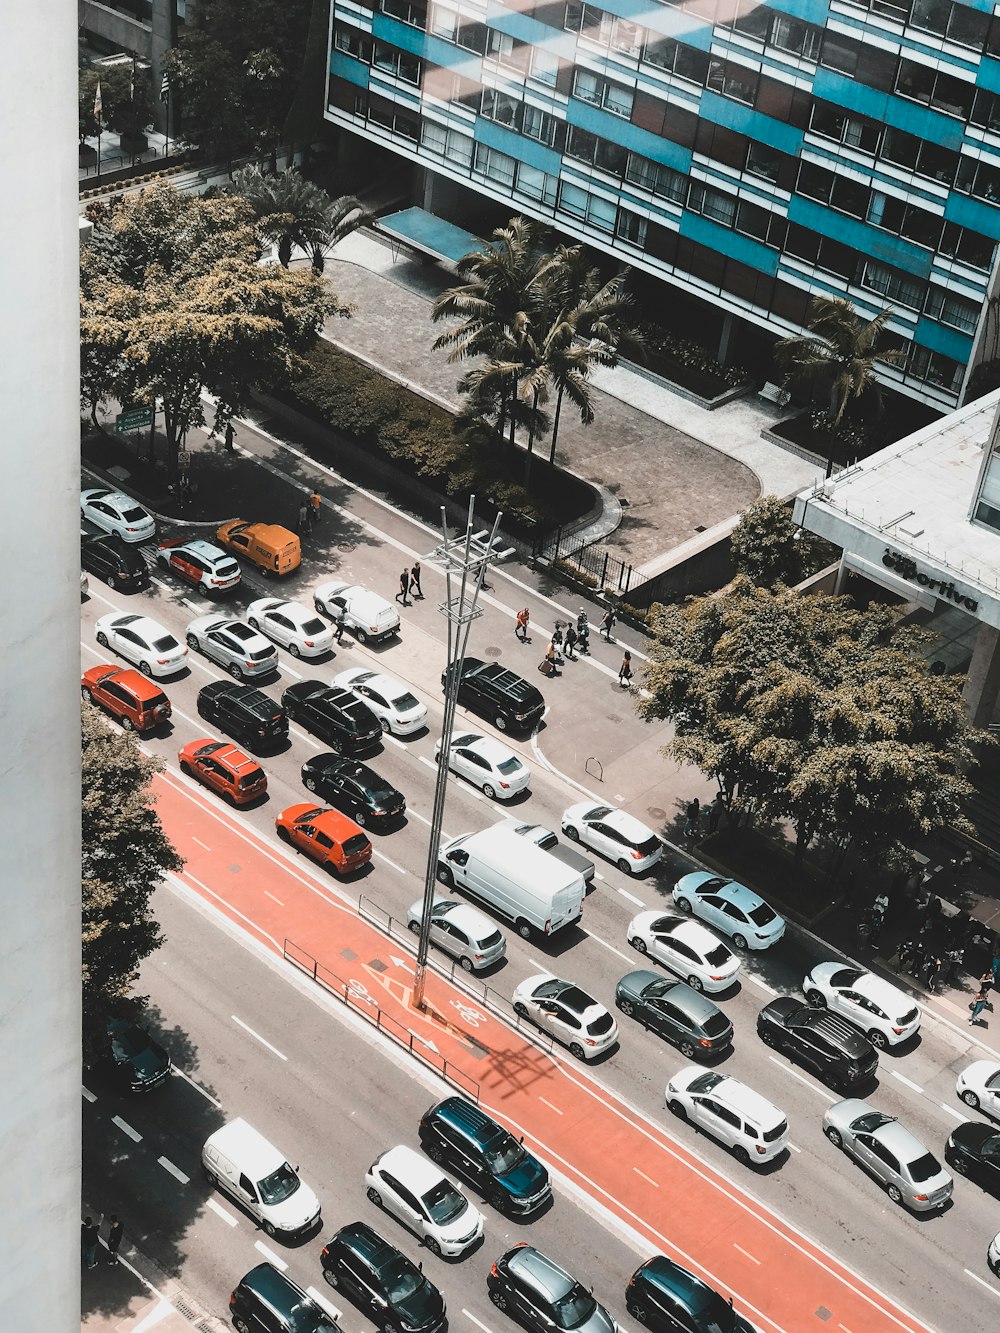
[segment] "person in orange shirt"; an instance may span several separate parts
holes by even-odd
[[[322,501],[320,495],[314,490],[309,494],[308,503],[310,514],[310,527],[313,528],[318,525],[321,515]]]
[[[529,612],[528,608],[523,608],[517,612],[515,628],[515,636],[519,638],[522,642],[527,643],[531,641],[528,635],[529,617]]]

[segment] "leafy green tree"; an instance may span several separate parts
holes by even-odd
[[[279,261],[287,268],[296,247],[309,252],[314,272],[322,273],[330,250],[352,232],[375,221],[374,215],[354,196],[343,196],[332,200],[326,191],[291,167],[279,173],[264,172],[259,166],[253,165],[234,173],[232,189],[250,204],[262,232],[277,244]]]
[[[747,576],[755,586],[772,587],[779,583],[791,586],[799,583],[813,571],[822,553],[828,549],[831,562],[837,549],[795,524],[789,506],[775,495],[760,497],[743,511],[730,539],[730,550],[736,572]]]
[[[676,732],[665,751],[672,759],[693,764],[717,781],[728,810],[736,802],[750,816],[794,827],[797,860],[817,841],[834,850],[832,870],[850,849],[872,866],[887,864],[915,840],[946,826],[969,829],[962,809],[973,788],[964,777],[986,735],[969,725],[956,681],[931,675],[920,649],[927,632],[900,625],[896,610],[874,605],[860,612],[845,598],[799,595],[783,587],[768,592],[741,576],[720,596],[696,598],[683,606],[655,607],[650,617],[653,645],[639,712],[648,720],[670,720]]]
[[[309,248],[313,272],[322,275],[328,255],[343,239],[360,228],[376,224],[378,218],[356,196],[346,195],[331,199],[324,210],[310,239]]]
[[[152,123],[153,107],[149,69],[137,68],[134,74],[130,64],[101,68],[87,67],[79,72],[79,141],[96,136],[101,128],[108,128],[119,134],[137,135]],[[100,128],[94,115],[95,101],[98,81],[101,87],[102,123]]]
[[[133,735],[115,733],[91,705],[82,706],[82,934],[84,1041],[90,1047],[108,1013],[128,1004],[141,962],[163,944],[163,938],[151,911],[150,897],[168,872],[180,870],[183,864],[165,834],[155,808],[151,787],[152,775],[165,767],[159,759],[143,756]]]
[[[295,378],[327,317],[351,313],[313,273],[260,264],[261,240],[248,205],[234,195],[209,198],[183,195],[163,185],[126,197],[99,223],[81,257],[81,351],[84,374],[82,394],[92,413],[109,396],[123,403],[161,403],[172,468],[191,428],[205,423],[205,394],[213,395],[212,429],[222,431],[255,388],[268,388]]]

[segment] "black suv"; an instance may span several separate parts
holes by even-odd
[[[402,794],[366,764],[331,753],[323,753],[309,760],[302,766],[301,777],[305,787],[330,803],[348,812],[362,828],[371,823],[384,824],[400,818],[405,812],[405,799]]]
[[[128,1019],[109,1016],[106,1027],[106,1038],[98,1054],[97,1064],[122,1088],[132,1092],[149,1091],[165,1083],[171,1072],[172,1062],[166,1049],[152,1038],[148,1031]]]
[[[232,1321],[238,1333],[341,1333],[338,1324],[303,1290],[269,1263],[262,1263],[246,1274],[231,1295],[229,1304]]]
[[[141,552],[125,544],[115,535],[106,533],[82,519],[81,538],[81,566],[85,570],[96,575],[113,589],[130,591],[147,587],[150,581],[149,569]]]
[[[381,723],[369,707],[350,691],[336,687],[327,687],[317,680],[308,680],[294,684],[283,692],[282,704],[291,719],[300,722],[307,730],[334,747],[341,754],[367,752],[381,743],[382,733]]]
[[[490,663],[468,656],[464,661],[458,691],[458,702],[492,721],[499,731],[505,731],[509,729],[527,731],[534,727],[544,714],[545,702],[539,690],[521,677],[498,663]],[[457,664],[453,664],[441,677],[442,688],[446,687],[450,673],[454,673]]]
[[[446,1320],[445,1302],[440,1292],[410,1259],[361,1221],[346,1225],[332,1237],[321,1253],[324,1278],[332,1288],[342,1288],[351,1299],[362,1306],[384,1333],[432,1333],[444,1327]]]
[[[576,1333],[616,1333],[616,1325],[610,1314],[594,1298],[590,1291],[557,1264],[532,1246],[521,1243],[498,1258],[486,1278],[489,1295],[495,1306],[508,1314],[530,1330],[572,1329]]]
[[[227,734],[256,753],[280,745],[288,737],[288,717],[270,696],[255,687],[228,680],[220,680],[203,687],[198,694],[197,709],[200,716],[219,727]]]
[[[630,1280],[625,1293],[627,1309],[630,1315],[656,1333],[754,1333],[754,1327],[732,1308],[732,1303],[687,1270],[665,1257],[658,1254],[639,1267]]]
[[[523,1144],[476,1106],[460,1096],[451,1096],[428,1110],[421,1119],[418,1131],[422,1148],[431,1159],[456,1173],[469,1183],[499,1211],[518,1216],[534,1213],[550,1200],[551,1190],[547,1169],[524,1148]]]
[[[877,1070],[878,1056],[871,1044],[849,1022],[826,1010],[813,1009],[793,996],[777,997],[760,1011],[757,1021],[758,1034],[765,1043],[781,1051],[834,1086],[849,1091],[872,1078]]]

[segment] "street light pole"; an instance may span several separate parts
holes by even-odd
[[[496,538],[501,516],[497,514],[491,532],[473,533],[475,497],[471,495],[465,534],[449,539],[445,508],[441,508],[442,542],[428,558],[444,565],[446,581],[446,600],[437,608],[447,621],[447,660],[445,676],[445,702],[424,883],[423,903],[412,999],[413,1007],[426,1011],[425,988],[430,939],[431,913],[437,879],[437,867],[448,775],[448,754],[452,738],[459,683],[472,622],[484,613],[477,603],[488,562],[511,552],[496,550]]]

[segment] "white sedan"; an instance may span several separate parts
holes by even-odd
[[[562,831],[572,840],[582,842],[612,861],[626,874],[639,874],[658,862],[662,855],[662,844],[653,831],[625,811],[604,805],[593,805],[589,802],[581,802],[570,807],[563,814],[561,823]]]
[[[705,872],[692,872],[678,879],[673,891],[674,903],[681,911],[698,916],[715,928],[730,936],[739,949],[763,950],[778,942],[784,935],[785,921],[757,894],[742,884]]]
[[[103,487],[84,489],[80,495],[81,514],[104,531],[116,535],[122,540],[129,543],[140,543],[151,539],[155,536],[156,528],[155,520],[142,506],[122,492]]]
[[[423,729],[427,726],[427,707],[419,701],[406,684],[391,675],[361,667],[354,667],[338,673],[333,680],[333,685],[350,690],[364,701],[380,720],[383,731],[398,735],[408,735]]]
[[[372,1203],[392,1214],[419,1237],[433,1253],[453,1257],[461,1256],[483,1237],[484,1217],[433,1163],[407,1146],[400,1145],[381,1154],[366,1173],[367,1196]]]
[[[96,640],[100,645],[111,649],[138,667],[147,676],[160,678],[173,675],[184,668],[188,649],[176,639],[171,632],[154,620],[138,614],[122,614],[114,612],[100,618],[95,625]]]
[[[509,747],[500,742],[476,733],[466,733],[453,738],[449,751],[448,767],[482,790],[487,798],[508,801],[530,785],[531,771]],[[438,741],[435,746],[435,761],[439,762],[441,745]]]
[[[274,598],[263,598],[251,602],[247,608],[247,621],[251,628],[261,632],[287,650],[293,657],[314,658],[322,656],[333,650],[334,630],[309,608],[295,602]]]
[[[529,977],[515,988],[511,999],[515,1013],[531,1022],[568,1048],[571,1054],[582,1060],[594,1060],[618,1041],[617,1023],[606,1007],[574,984],[544,973]]]
[[[630,923],[627,932],[627,940],[637,951],[656,959],[695,990],[713,993],[723,991],[733,984],[741,967],[741,960],[705,926],[687,917],[655,911],[645,911],[636,915]]]
[[[808,1002],[818,1008],[828,1007],[859,1028],[872,1044],[880,1049],[898,1045],[912,1037],[920,1028],[920,1009],[909,995],[872,973],[831,961],[817,964],[804,979],[802,988]]]
[[[188,646],[201,652],[224,668],[237,680],[266,674],[277,669],[278,660],[275,648],[261,633],[240,621],[209,614],[195,619],[188,624],[186,638]]]
[[[992,1119],[1000,1121],[1000,1064],[995,1060],[977,1060],[965,1068],[959,1075],[956,1082],[956,1092],[963,1102],[972,1109],[981,1111]]]

